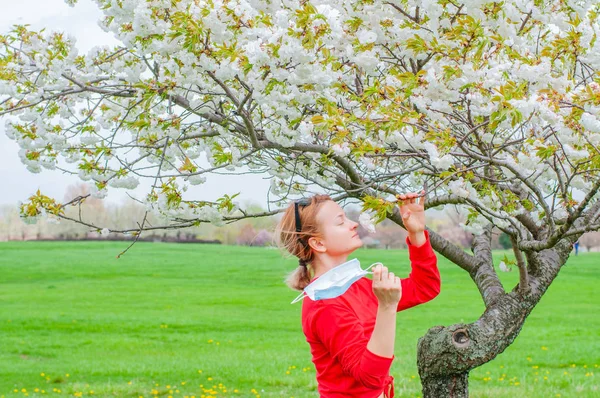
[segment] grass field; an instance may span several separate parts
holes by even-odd
[[[137,243],[122,259],[115,259],[126,243],[86,243],[12,242],[0,244],[0,397],[46,396],[179,397],[317,397],[315,371],[300,325],[300,305],[288,304],[297,295],[282,284],[282,278],[297,262],[283,258],[278,250],[229,246]],[[470,373],[471,397],[600,397],[600,300],[597,293],[600,276],[600,254],[573,256],[529,318],[515,343],[494,360]],[[392,369],[398,398],[421,395],[416,365],[416,340],[432,326],[475,321],[484,307],[476,288],[466,273],[439,256],[443,291],[434,301],[398,314],[396,357]],[[407,251],[361,250],[355,253],[364,266],[380,260],[401,275],[408,274]],[[500,275],[508,291],[519,280],[517,271]]]

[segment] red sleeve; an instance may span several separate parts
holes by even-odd
[[[394,356],[390,358],[379,356],[368,350],[367,346],[370,336],[366,336],[364,330],[355,313],[348,308],[341,305],[329,304],[319,306],[312,311],[311,318],[312,327],[319,339],[329,352],[333,358],[341,364],[343,371],[368,388],[376,389],[384,387]]]
[[[439,294],[441,282],[439,271],[437,267],[437,258],[431,246],[428,230],[424,230],[426,242],[419,247],[413,246],[407,236],[406,241],[409,251],[409,256],[412,270],[407,278],[401,278],[402,290],[402,297],[398,304],[397,311],[401,311],[429,301]]]

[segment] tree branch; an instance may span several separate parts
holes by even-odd
[[[492,255],[491,246],[492,224],[488,224],[481,235],[475,236],[473,242],[472,247],[474,254],[475,260],[477,264],[469,274],[477,286],[479,290],[484,302],[487,307],[491,306],[497,299],[506,293],[494,269]]]

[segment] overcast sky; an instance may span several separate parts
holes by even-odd
[[[103,16],[92,0],[82,0],[73,8],[66,5],[63,0],[22,0],[16,1],[0,0],[0,32],[6,33],[13,24],[30,24],[33,29],[41,29],[65,31],[76,37],[80,53],[86,52],[94,46],[104,44],[113,45],[118,43],[111,35],[102,31],[96,22]],[[80,181],[77,177],[65,175],[61,172],[44,170],[38,174],[29,173],[18,157],[19,146],[5,135],[5,119],[0,118],[0,193],[0,204],[14,204],[25,199],[38,189],[50,196],[62,201],[67,187]],[[244,175],[240,177],[234,176],[208,176],[206,184],[190,187],[188,199],[214,200],[224,193],[242,192],[239,198],[260,203],[266,206],[266,197],[269,185],[266,176]],[[126,191],[135,197],[142,198],[148,191],[149,183],[142,184],[134,191],[110,188],[107,202],[118,203],[127,199]]]

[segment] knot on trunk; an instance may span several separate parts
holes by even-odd
[[[468,330],[465,328],[460,328],[462,329],[455,330],[452,335],[452,342],[455,347],[460,349],[469,347],[471,340],[469,337]]]

